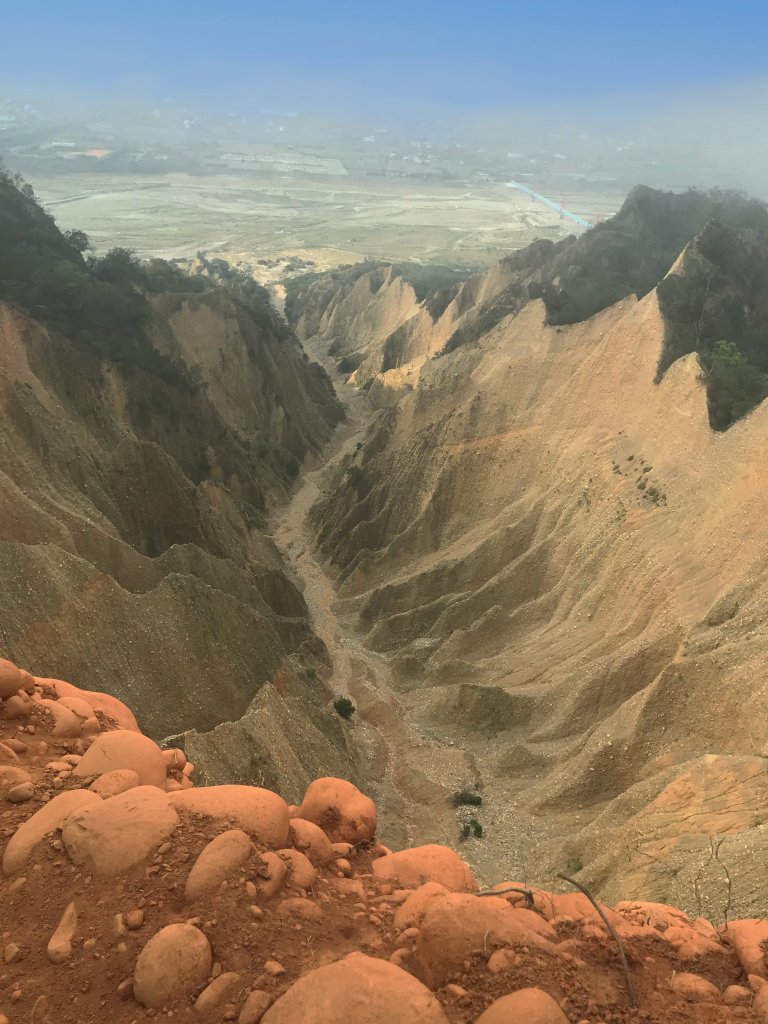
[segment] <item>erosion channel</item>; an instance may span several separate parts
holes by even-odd
[[[325,643],[334,663],[329,696],[347,695],[357,708],[350,723],[360,776],[379,806],[382,836],[391,843],[442,842],[455,843],[460,825],[450,799],[456,788],[477,780],[472,757],[456,747],[451,740],[421,731],[410,722],[404,696],[395,692],[387,658],[365,646],[338,602],[333,574],[316,549],[314,533],[309,518],[310,510],[326,488],[339,461],[362,441],[377,415],[365,392],[349,384],[328,355],[322,338],[304,344],[309,356],[325,367],[346,407],[347,419],[338,426],[320,464],[306,471],[292,500],[273,515],[274,542],[293,571],[309,609],[314,631]]]

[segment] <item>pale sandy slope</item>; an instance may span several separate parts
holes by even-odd
[[[430,332],[416,301],[404,312],[403,283],[378,279],[367,286],[368,301],[383,312],[380,332],[360,281],[355,296],[341,296],[321,322],[305,322],[329,342],[342,338],[351,349],[363,335],[369,371],[379,358],[375,393],[398,400],[374,425],[365,448],[342,472],[316,514],[320,541],[339,571],[341,611],[351,617],[371,647],[389,656],[413,718],[444,741],[460,744],[474,760],[483,785],[485,838],[472,844],[471,857],[488,874],[537,874],[583,863],[582,877],[608,897],[671,899],[721,917],[728,901],[742,912],[761,912],[767,879],[764,823],[768,821],[766,631],[768,524],[766,520],[768,407],[761,407],[722,435],[711,431],[696,357],[680,359],[657,385],[654,380],[665,332],[654,293],[620,303],[584,323],[562,328],[545,326],[543,305],[534,301],[471,346],[431,360],[482,290],[499,290],[491,277],[472,282],[473,296],[459,294]],[[399,369],[381,373],[381,356],[394,325],[412,320]],[[645,496],[652,487],[665,497],[656,505]]]

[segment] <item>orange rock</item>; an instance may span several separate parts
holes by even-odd
[[[311,822],[298,818],[291,818],[290,823],[289,839],[295,848],[306,855],[314,864],[325,864],[333,858],[333,852],[330,840],[320,827]]]
[[[63,696],[59,698],[58,703],[60,707],[64,707],[73,712],[79,718],[84,721],[94,717],[94,709],[84,700],[80,697]]]
[[[434,897],[443,895],[449,892],[447,888],[438,882],[427,882],[416,889],[410,894],[396,912],[393,921],[394,927],[399,930],[420,925],[428,905]]]
[[[752,1001],[752,1011],[757,1014],[757,1017],[761,1024],[768,1024],[768,986],[765,986],[756,992]]]
[[[260,866],[256,883],[257,888],[261,896],[266,899],[274,897],[283,885],[288,873],[288,864],[275,853],[268,852],[261,855],[260,860]]]
[[[221,820],[226,820],[246,831],[259,842],[274,849],[284,847],[288,839],[289,819],[287,803],[276,794],[263,788],[237,785],[221,785],[169,793],[169,799],[177,809],[205,815]]]
[[[356,896],[362,899],[365,895],[365,890],[362,881],[356,878],[349,879],[345,878],[338,878],[334,880],[333,885],[340,894],[347,896]]]
[[[673,926],[658,934],[666,941],[675,948],[681,960],[691,960],[710,955],[729,955],[728,949],[717,940],[714,941],[688,926]],[[617,930],[624,937],[626,925]]]
[[[550,925],[540,920],[535,932],[530,926],[531,913],[521,917],[523,912],[511,906],[501,897],[479,897],[471,895],[451,893],[430,901],[422,921],[415,949],[415,957],[422,975],[431,988],[439,987],[451,978],[462,966],[465,960],[477,953],[490,953],[495,946],[513,946],[521,943],[549,950],[553,949],[550,940],[556,940],[556,934]]]
[[[18,669],[22,678],[22,688],[25,693],[30,694],[34,693],[37,684],[34,676],[29,671],[22,669]]]
[[[77,924],[77,912],[75,903],[71,902],[66,908],[57,928],[48,943],[46,952],[49,960],[55,964],[59,964],[68,959],[72,952],[72,942]]]
[[[264,1015],[272,1002],[271,996],[264,991],[256,990],[249,994],[244,1003],[238,1018],[238,1024],[260,1024]]]
[[[89,789],[105,799],[116,796],[129,790],[137,787],[141,784],[137,772],[131,769],[117,769],[105,773],[94,780]]]
[[[548,920],[565,915],[576,921],[586,921],[599,928],[605,928],[603,921],[595,908],[587,897],[578,891],[573,893],[557,893],[547,894],[542,901],[540,908]],[[623,924],[623,918],[605,905],[599,904],[610,923],[614,926]],[[536,906],[539,907],[539,901],[535,900]]]
[[[7,765],[19,765],[20,761],[15,751],[5,743],[0,743],[0,764]]]
[[[568,1020],[558,1004],[550,995],[538,988],[525,988],[497,999],[477,1020],[477,1024],[568,1024]]]
[[[490,974],[498,974],[502,973],[517,962],[519,958],[512,950],[506,949],[499,949],[492,953],[487,962],[487,967]]]
[[[278,907],[278,913],[284,917],[296,916],[306,920],[317,921],[321,920],[323,915],[320,907],[309,899],[297,897],[283,900]]]
[[[163,749],[162,752],[169,769],[173,769],[182,770],[187,763],[186,756],[182,750],[178,748],[171,748],[167,749]]]
[[[158,1008],[199,991],[207,981],[211,971],[212,959],[210,944],[202,931],[190,924],[173,924],[165,927],[153,936],[139,954],[134,972],[134,994],[137,1000],[148,1008]]]
[[[289,872],[286,885],[303,890],[310,890],[317,876],[317,872],[309,859],[301,852],[291,849],[283,849],[277,851],[279,857],[285,861],[288,866]]]
[[[739,985],[730,985],[723,991],[723,1001],[729,1005],[749,1005],[752,1000],[752,993],[747,987]]]
[[[148,858],[153,849],[177,828],[179,819],[166,794],[153,786],[142,786],[76,811],[69,816],[62,829],[62,837],[67,853],[72,861],[101,878],[111,878],[123,873],[136,864]]]
[[[243,866],[250,856],[252,849],[250,838],[245,832],[239,829],[233,829],[221,833],[208,843],[198,857],[189,874],[185,887],[185,899],[192,901],[207,893],[217,890],[224,880],[229,878]]]
[[[95,717],[83,721],[81,728],[81,735],[87,743],[91,743],[97,734],[99,734],[102,730],[101,722]]]
[[[56,796],[20,825],[7,844],[3,857],[3,871],[7,874],[15,873],[23,867],[35,846],[43,839],[46,834],[60,828],[74,812],[88,805],[101,804],[101,799],[98,795],[87,790],[72,790]]]
[[[333,842],[349,842],[353,844],[374,837],[376,829],[376,809],[373,802],[348,781],[334,778],[323,778],[313,781],[307,788],[298,816],[319,826]]]
[[[40,699],[35,706],[42,709],[50,715],[53,721],[51,732],[54,737],[70,738],[79,736],[81,731],[81,721],[74,712],[63,706],[60,702],[46,699]]]
[[[445,986],[445,993],[450,997],[454,999],[463,999],[468,995],[468,991],[463,987],[453,983],[451,983]]]
[[[17,695],[11,696],[3,701],[2,706],[2,717],[7,720],[15,720],[23,717],[29,713],[35,705],[26,695],[21,696],[22,691]]]
[[[129,769],[136,772],[142,785],[150,785],[164,789],[166,777],[166,764],[161,750],[151,739],[136,732],[119,730],[101,734],[95,739],[74,770],[74,774],[79,777],[99,776],[120,769]]]
[[[428,881],[438,882],[454,892],[476,892],[478,887],[468,867],[454,851],[448,847],[436,845],[426,845],[405,850],[379,858],[373,862],[371,870],[374,878],[393,881],[400,886],[416,888]]]
[[[26,770],[17,764],[0,764],[0,794],[7,798],[9,793],[18,786],[25,785],[31,785],[31,778]]]
[[[6,796],[7,800],[13,803],[22,803],[27,801],[34,796],[34,786],[31,781],[25,781],[18,784],[10,788],[7,792]]]
[[[277,1000],[262,1018],[263,1024],[349,1024],[354,1020],[368,1024],[448,1024],[439,1003],[427,988],[405,971],[389,962],[354,953],[341,960],[308,972],[295,982],[281,998]]]
[[[194,1010],[202,1016],[208,1016],[214,1012],[233,995],[244,986],[241,975],[234,972],[224,972],[207,985],[195,1001]]]
[[[131,731],[139,732],[139,728],[135,717],[129,708],[114,696],[100,692],[83,690],[66,681],[49,678],[36,678],[36,682],[40,685],[46,685],[52,688],[57,698],[68,696],[82,699],[86,702],[95,710],[114,720],[121,729]]]
[[[4,700],[13,696],[22,686],[24,681],[20,671],[13,663],[5,659],[0,659],[0,699]]]
[[[763,944],[768,942],[768,920],[762,919],[744,919],[730,922],[721,932],[722,939],[734,949],[744,973],[748,975],[753,974],[768,980],[768,969],[764,955]]]
[[[670,988],[676,993],[693,1002],[713,1002],[719,1000],[720,993],[715,985],[702,977],[694,974],[683,972],[679,972],[674,975]]]
[[[616,904],[615,910],[621,917],[639,924],[649,924],[658,930],[663,931],[670,927],[690,926],[690,919],[687,914],[677,908],[665,904],[643,901],[624,901]]]

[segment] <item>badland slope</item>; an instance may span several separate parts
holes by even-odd
[[[767,692],[768,532],[762,511],[767,499],[768,404],[764,403],[768,328],[765,303],[766,211],[740,196],[692,193],[678,197],[638,188],[612,223],[556,246],[539,242],[484,274],[420,300],[402,276],[387,267],[353,268],[300,287],[288,309],[300,336],[359,362],[350,380],[366,389],[380,411],[358,451],[349,453],[312,512],[321,552],[337,574],[339,612],[365,645],[391,664],[402,714],[428,738],[464,755],[464,766],[432,781],[481,795],[482,838],[468,839],[465,854],[484,876],[541,877],[567,866],[607,899],[654,898],[713,916],[765,912],[768,807]]]
[[[335,714],[324,714],[316,676],[328,670],[328,652],[312,630],[305,603],[269,535],[266,517],[292,490],[302,463],[315,458],[343,414],[325,372],[310,360],[260,288],[239,281],[223,287],[203,277],[189,278],[159,261],[142,266],[120,249],[99,260],[83,260],[81,237],[63,236],[25,190],[6,176],[0,182],[0,521],[0,630],[4,651],[44,675],[62,671],[87,688],[105,690],[131,702],[144,728],[155,737],[238,719],[249,709],[253,736],[242,772],[271,784],[290,779],[299,787],[320,770],[348,768],[346,745]],[[292,740],[280,741],[292,721]]]

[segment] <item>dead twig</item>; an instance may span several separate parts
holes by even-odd
[[[558,873],[557,877],[578,889],[591,903],[604,923],[609,933],[616,943],[619,951],[631,1008],[637,1008],[637,997],[633,986],[622,940],[587,887],[574,879],[562,873]]]
[[[502,895],[508,893],[516,893],[524,896],[528,905],[529,909],[536,910],[533,894],[530,889],[512,886],[496,889],[490,889],[481,891],[476,894],[478,896],[489,896]]]

